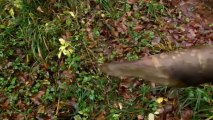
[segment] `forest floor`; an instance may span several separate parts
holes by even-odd
[[[213,89],[212,85],[206,84],[198,87],[178,88],[171,88],[164,86],[157,85],[156,88],[151,88],[149,82],[145,82],[140,78],[119,78],[108,76],[100,71],[99,66],[104,63],[115,61],[129,61],[136,60],[148,55],[156,54],[194,46],[207,44],[211,45],[213,41],[213,9],[211,0],[203,0],[204,2],[197,0],[163,0],[159,1],[149,0],[119,0],[115,1],[105,0],[46,0],[42,1],[30,0],[0,0],[0,119],[17,120],[28,120],[33,119],[44,120],[55,119],[94,120],[166,120],[189,120],[193,119],[198,120],[208,120],[213,119]]]

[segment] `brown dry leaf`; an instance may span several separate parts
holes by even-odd
[[[177,34],[173,34],[173,38],[177,41],[179,41],[179,35]]]
[[[106,112],[104,111],[102,111],[96,118],[95,120],[105,120],[105,116]]]
[[[127,3],[130,4],[134,4],[138,2],[138,0],[127,0]]]
[[[75,77],[75,74],[70,70],[64,70],[61,75],[63,79],[72,81]]]
[[[39,91],[38,94],[35,95],[30,98],[34,103],[34,104],[39,105],[40,105],[40,101],[41,97],[46,93],[43,91]]]
[[[191,117],[193,113],[193,111],[189,109],[185,109],[187,110],[182,111],[181,115],[181,119],[184,120],[191,120]]]
[[[89,41],[93,41],[94,39],[93,32],[92,34],[92,29],[88,26],[86,29],[86,30],[88,34],[88,39]]]
[[[118,52],[118,55],[123,55],[124,51],[124,48],[120,45],[115,45],[116,51],[117,54]]]
[[[156,45],[160,43],[161,39],[160,37],[155,37],[152,41],[152,45]]]
[[[159,108],[155,111],[155,114],[166,114],[171,113],[174,109],[173,110],[173,105],[171,104],[165,104],[167,105],[163,105],[163,107]]]
[[[129,89],[130,83],[131,85],[133,81],[128,79],[126,79],[122,80],[122,81],[119,85],[118,91],[120,95],[124,97],[125,99],[129,99],[134,97],[130,92],[128,89]]]
[[[167,113],[172,112],[174,110],[174,106],[171,104],[166,104],[164,107],[164,112]]]
[[[24,114],[18,114],[15,119],[18,120],[25,120],[25,118]]]
[[[189,47],[193,46],[193,44],[185,41],[184,41],[179,45],[182,45],[180,46],[184,48],[185,47]]]
[[[25,109],[25,105],[20,99],[17,104],[18,108],[23,109]]]
[[[195,31],[193,29],[189,29],[187,36],[187,38],[192,39],[194,39],[196,36]]]
[[[50,3],[55,4],[56,2],[56,0],[50,0]]]
[[[138,23],[133,27],[133,31],[139,32],[143,30],[144,28],[144,26]]]
[[[39,106],[38,107],[37,113],[45,113],[45,106],[41,105]]]
[[[170,1],[172,5],[172,6],[176,6],[180,4],[180,0],[170,0]]]
[[[6,69],[12,66],[13,62],[9,62],[5,65],[4,69]]]
[[[111,27],[110,31],[112,35],[112,36],[117,37],[118,37],[118,31],[115,30],[115,28]]]
[[[123,34],[127,34],[127,29],[126,25],[122,22],[119,22],[116,27],[117,27],[117,31]]]
[[[90,49],[95,48],[97,45],[97,41],[93,41],[89,43],[91,44],[87,47]],[[96,40],[97,40],[97,39],[96,38]]]
[[[77,100],[74,98],[72,98],[72,99],[65,102],[64,105],[69,107],[69,109],[74,109],[74,110],[78,109],[78,106],[76,102]]]
[[[131,51],[133,49],[129,47],[125,47],[123,51],[124,52],[126,53]]]
[[[107,20],[105,24],[107,28],[107,32],[108,30],[111,35],[110,36],[114,37],[118,37],[119,33],[118,35],[118,32],[115,27],[117,23],[116,21],[111,20]]]
[[[18,74],[18,78],[20,82],[21,83],[25,83],[27,79],[25,75],[26,74],[20,74],[19,76]]]
[[[137,120],[144,120],[144,116],[140,115],[138,115],[137,118]]]
[[[0,104],[0,108],[4,110],[7,110],[10,104],[9,100],[7,100],[2,104]]]
[[[135,81],[134,79],[133,86],[135,88],[141,87],[140,86],[142,83],[142,81],[137,79]]]
[[[32,79],[31,75],[29,75],[29,73],[24,72],[20,72],[18,76],[19,81],[27,86],[31,86],[34,82]]]
[[[120,95],[124,97],[125,99],[129,99],[132,98],[132,97],[129,91],[123,87],[119,87],[119,91]]]
[[[78,108],[76,101],[75,103],[76,99],[74,98],[72,98],[72,99],[64,101],[60,101],[59,99],[57,104],[55,104],[56,111],[48,110],[46,110],[48,113],[50,117],[53,113],[56,115],[60,118],[65,118],[69,116],[69,113],[77,112],[76,111]]]

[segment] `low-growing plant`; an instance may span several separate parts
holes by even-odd
[[[58,58],[61,58],[62,52],[63,54],[64,55],[68,57],[70,57],[73,52],[73,48],[70,44],[70,43],[61,38],[59,40],[61,45],[59,49]]]
[[[151,1],[146,4],[147,8],[147,14],[151,17],[155,18],[155,19],[159,16],[165,13],[165,6],[163,4]]]

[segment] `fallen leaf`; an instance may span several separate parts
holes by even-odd
[[[118,102],[119,109],[122,110],[123,108],[123,106],[121,102]]]
[[[137,24],[133,27],[133,31],[139,32],[143,30],[144,28],[144,26],[143,26],[138,23],[139,24]]]
[[[137,118],[137,120],[144,120],[144,116],[140,115],[138,115]]]
[[[50,3],[55,4],[56,2],[56,0],[50,0]]]
[[[155,117],[153,113],[149,113],[148,116],[148,120],[155,120]]]
[[[129,99],[135,97],[130,93],[129,89],[130,83],[131,85],[133,81],[128,79],[123,79],[121,83],[119,85],[118,91],[120,95],[124,97],[125,99]]]
[[[192,110],[188,109],[187,109],[181,112],[181,120],[191,120],[191,117],[193,113]]]
[[[1,109],[6,110],[8,109],[10,104],[9,100],[7,100],[2,104],[0,104]]]
[[[117,27],[117,31],[123,34],[127,34],[127,29],[126,25],[122,22],[120,22],[115,26]]]
[[[38,107],[37,113],[45,113],[45,106],[41,105],[39,106]]]
[[[138,2],[138,0],[127,0],[127,3],[130,4],[134,4]]]
[[[40,105],[40,101],[41,97],[46,93],[43,91],[39,91],[38,94],[35,95],[30,98],[34,103],[34,104],[39,105]]]
[[[38,6],[37,8],[37,12],[38,11],[43,13],[44,12],[41,7],[42,6]]]
[[[91,28],[89,27],[91,26],[87,26],[86,30],[88,34],[88,36],[87,36],[89,41],[93,41],[94,39],[93,33]]]
[[[161,39],[160,37],[155,37],[152,41],[152,45],[156,45],[160,43]]]
[[[16,120],[25,120],[25,118],[24,114],[20,114],[16,115]]]
[[[25,109],[25,105],[20,99],[17,103],[18,108],[21,109]]]
[[[104,111],[102,111],[96,118],[95,120],[105,120],[105,116],[106,112]]]

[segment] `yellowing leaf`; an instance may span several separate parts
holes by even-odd
[[[59,39],[60,44],[64,45],[65,44],[65,40],[62,38]]]
[[[68,53],[68,51],[66,50],[64,50],[62,51],[64,55],[67,55]]]
[[[68,49],[69,53],[73,53],[73,50],[72,49]]]
[[[72,11],[69,12],[72,17],[75,18],[76,18],[76,17]]]
[[[60,60],[62,52],[60,51],[58,54],[58,57]]]
[[[13,18],[14,16],[14,11],[12,7],[9,11],[9,13]]]
[[[62,46],[58,49],[61,51],[64,51],[66,48],[66,46]]]
[[[50,85],[49,84],[51,83],[49,81],[45,79],[46,80],[43,80],[42,84]]]
[[[20,8],[21,8],[23,3],[22,4],[22,0],[14,0],[14,3],[13,3],[15,7]]]
[[[58,58],[60,58],[62,53],[66,56],[70,57],[70,56],[73,52],[72,46],[62,38],[60,38],[59,41],[61,44],[60,48],[59,49]]]
[[[163,97],[160,97],[156,99],[156,102],[160,104],[161,103],[165,100],[164,99]]]

